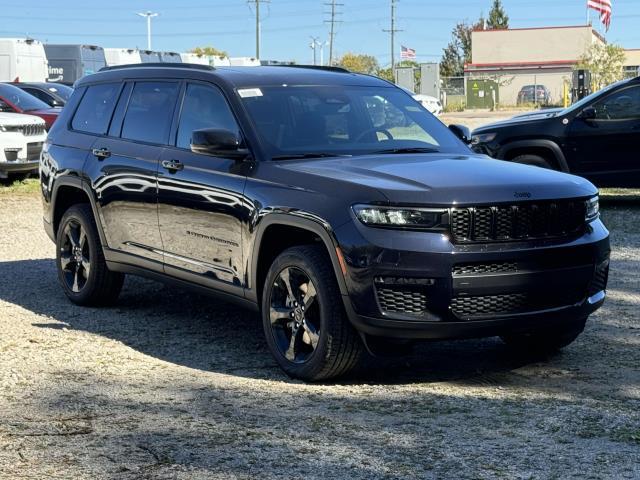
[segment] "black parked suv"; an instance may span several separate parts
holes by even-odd
[[[604,302],[609,253],[608,232],[599,219],[597,190],[587,181],[567,174],[493,160],[476,154],[409,95],[382,79],[335,69],[290,67],[220,68],[166,65],[113,67],[81,80],[50,135],[40,165],[46,233],[55,241],[59,281],[70,300],[81,305],[105,304],[116,300],[126,273],[144,275],[217,295],[261,312],[267,343],[276,360],[289,375],[311,381],[346,374],[366,352],[387,354],[416,339],[444,339],[498,335],[516,347],[553,350],[571,343],[583,329],[588,315]]]
[[[558,108],[518,115],[511,119],[484,126],[475,130],[472,137],[473,149],[477,152],[486,154],[495,158],[548,168],[583,176],[601,187],[640,187],[640,162],[638,156],[640,141],[640,76],[613,84],[585,98],[566,109]]]

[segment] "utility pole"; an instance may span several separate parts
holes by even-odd
[[[256,45],[256,51],[255,58],[259,60],[260,58],[261,29],[260,16],[260,3],[269,3],[269,0],[248,0],[248,2],[255,5],[255,17],[256,25],[255,23]]]
[[[316,55],[317,47],[320,43],[319,41],[319,37],[313,37],[313,36],[309,38],[311,38],[311,42],[310,47],[313,51],[313,66],[317,65],[317,57]]]
[[[391,60],[391,64],[392,76],[393,74],[395,79],[395,33],[403,31],[396,28],[396,4],[397,0],[391,0],[391,24],[389,30],[383,30],[384,32],[388,32],[390,35]]]
[[[332,0],[328,3],[326,3],[323,5],[330,7],[330,11],[325,13],[330,14],[330,19],[324,22],[330,24],[329,45],[329,66],[333,65],[333,52],[335,33],[336,35],[335,28],[336,24],[341,22],[335,18],[342,13],[337,11],[338,8],[345,5],[342,3],[336,3],[336,0]]]
[[[156,17],[160,14],[156,13],[152,13],[151,11],[148,11],[143,13],[138,13],[136,14],[142,17],[146,17],[147,21],[147,49],[151,51],[151,18]]]

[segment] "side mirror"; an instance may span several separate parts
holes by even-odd
[[[200,129],[192,132],[191,151],[195,153],[207,155],[237,159],[243,159],[247,157],[249,153],[246,148],[242,148],[240,138],[234,133],[230,131],[221,129]]]
[[[471,144],[471,133],[468,127],[458,124],[453,124],[448,127],[452,133],[466,144]]]
[[[591,120],[596,119],[597,115],[596,109],[593,107],[587,107],[581,111],[578,116],[578,118],[580,118],[584,120]]]

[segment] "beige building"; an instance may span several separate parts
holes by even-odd
[[[627,76],[631,77],[640,75],[640,49],[629,49],[625,50],[626,56],[625,67],[625,71]]]
[[[499,85],[499,102],[503,105],[516,105],[519,101],[519,93],[523,87],[531,85],[545,86],[550,95],[550,102],[558,104],[562,103],[565,82],[571,82],[574,66],[592,44],[606,41],[603,37],[589,25],[579,26],[531,28],[500,30],[481,30],[472,32],[472,63],[465,66],[465,76],[469,79],[488,79],[497,81]],[[627,50],[627,59],[626,70],[630,72],[640,66],[640,50]],[[527,100],[521,96],[520,101]]]

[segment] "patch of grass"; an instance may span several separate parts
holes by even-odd
[[[37,195],[40,191],[39,180],[34,178],[30,178],[22,180],[16,180],[12,182],[8,183],[0,183],[0,195]]]

